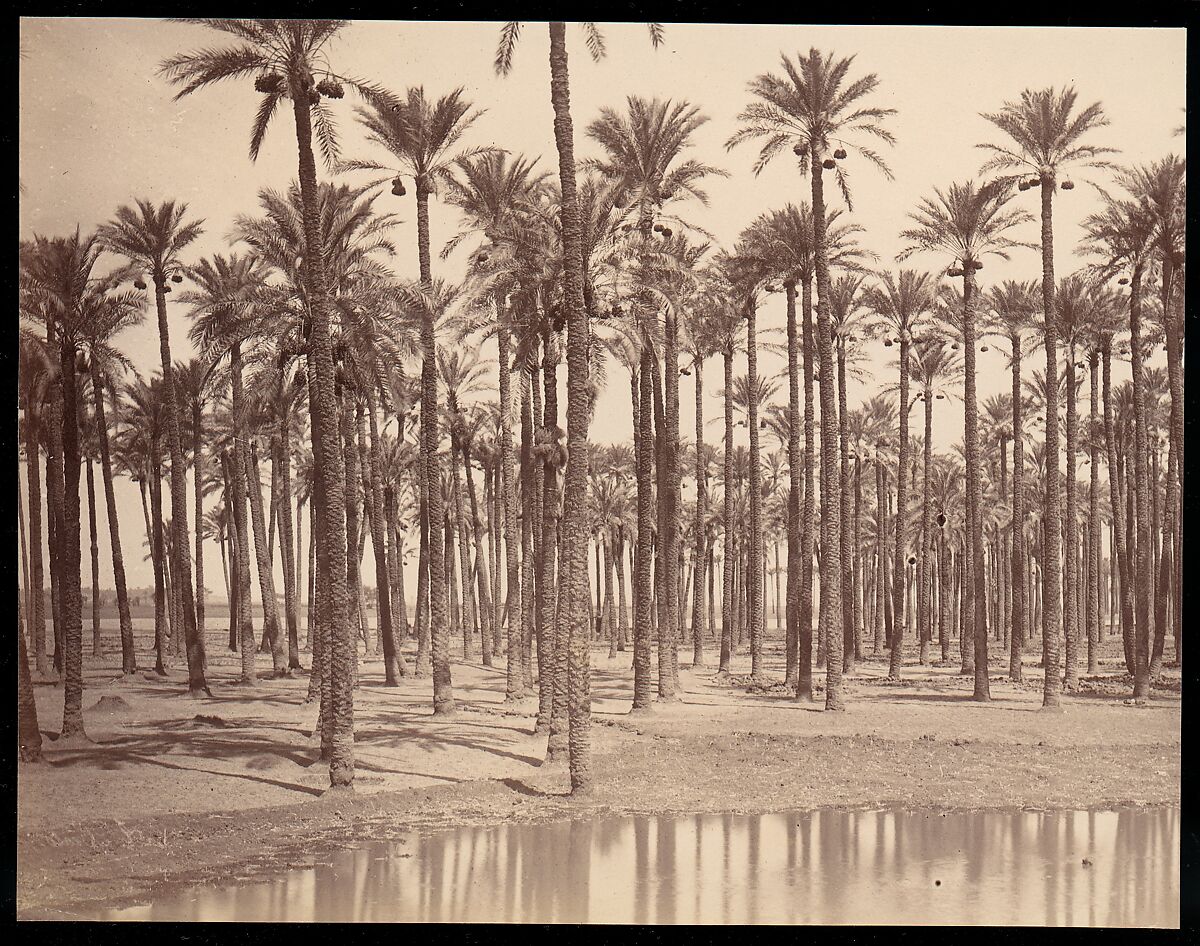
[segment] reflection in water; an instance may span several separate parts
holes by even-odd
[[[1179,926],[1179,814],[1177,808],[1110,812],[815,812],[750,816],[720,815],[607,819],[538,825],[508,825],[412,835],[406,843],[380,842],[334,855],[332,863],[288,872],[271,881],[226,888],[198,887],[146,906],[108,912],[105,919],[185,920],[614,922],[619,923],[867,923],[1134,926]]]

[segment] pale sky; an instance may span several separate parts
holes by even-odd
[[[687,100],[712,119],[696,133],[694,157],[730,171],[730,177],[709,182],[710,205],[683,212],[730,249],[741,229],[761,213],[809,198],[809,185],[786,152],[757,179],[750,170],[757,151],[751,142],[727,153],[723,143],[737,129],[736,116],[749,100],[746,83],[763,71],[778,71],[779,56],[815,47],[857,57],[851,75],[875,72],[881,81],[871,103],[899,110],[888,123],[898,143],[883,153],[896,178],[890,182],[872,167],[846,162],[862,241],[891,270],[907,214],[933,187],[973,178],[986,155],[975,144],[999,139],[999,132],[979,115],[1019,96],[1022,89],[1074,84],[1082,106],[1100,100],[1112,124],[1093,135],[1093,143],[1119,148],[1121,163],[1149,162],[1184,146],[1171,132],[1184,120],[1186,38],[1183,29],[901,27],[666,24],[666,43],[654,51],[643,24],[605,26],[608,55],[593,64],[577,27],[568,32],[577,158],[597,155],[584,130],[602,106],[622,107],[627,95]],[[224,42],[222,36],[204,28],[146,19],[24,18],[21,23],[20,106],[20,237],[93,229],[134,197],[184,200],[207,227],[187,259],[228,251],[227,237],[236,213],[256,212],[258,188],[286,186],[297,174],[294,132],[284,111],[276,119],[256,164],[246,157],[250,123],[258,98],[249,81],[206,89],[177,103],[155,67],[176,52]],[[418,84],[434,97],[462,84],[469,99],[486,112],[463,142],[541,157],[540,167],[555,171],[546,26],[525,24],[511,75],[499,79],[491,68],[500,24],[355,21],[328,50],[335,71],[374,80],[398,93]],[[1076,189],[1055,199],[1056,266],[1062,276],[1082,264],[1074,252],[1081,219],[1099,205],[1086,174],[1080,172]],[[123,480],[117,488],[129,585],[152,585],[150,565],[143,560],[141,503],[133,485]],[[629,440],[628,378],[614,365],[593,422],[594,441]],[[398,213],[396,272],[411,278],[418,273],[412,188],[407,198],[382,197],[378,206]],[[461,277],[465,249],[443,264],[435,254],[458,229],[455,212],[435,202],[431,210],[435,276]],[[869,354],[865,379],[849,386],[852,407],[893,380],[891,352],[877,345]],[[989,260],[981,276],[982,289],[1002,280],[1040,278],[1039,254],[1019,250],[1010,263]],[[159,365],[153,319],[117,340],[144,375]],[[338,107],[344,156],[382,159],[357,130],[350,91]],[[980,400],[1009,388],[1004,355],[995,347],[979,356]],[[962,436],[961,403],[943,400],[935,412],[935,449],[947,449]],[[170,312],[173,355],[190,358],[186,315]],[[681,431],[690,439],[694,430],[692,379],[681,380]],[[706,372],[706,417],[720,417],[718,360]],[[759,311],[760,328],[784,326],[784,299],[776,294]],[[112,587],[103,502],[100,498],[101,585]],[[208,550],[211,592],[223,594],[216,547]],[[769,376],[786,370],[782,358],[765,353],[758,369]],[[906,267],[941,269],[935,258],[913,257]],[[1039,190],[1017,196],[1036,215]],[[364,581],[374,584],[372,556],[364,556]],[[720,440],[720,424],[711,424],[708,440]],[[827,201],[841,207],[840,197],[827,187]],[[1036,223],[1021,238],[1039,240]]]

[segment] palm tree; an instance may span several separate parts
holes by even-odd
[[[297,143],[305,248],[303,274],[312,320],[309,355],[316,397],[309,400],[320,481],[317,492],[320,511],[319,571],[328,577],[328,624],[331,629],[331,736],[330,771],[331,789],[339,790],[353,786],[353,716],[351,686],[352,656],[348,617],[347,563],[344,459],[339,441],[337,407],[334,396],[334,369],[325,265],[320,236],[315,159],[311,142],[315,130],[327,163],[337,160],[338,144],[330,112],[321,99],[341,98],[344,83],[372,102],[390,98],[376,86],[331,73],[325,48],[348,23],[343,20],[272,19],[244,20],[207,18],[186,20],[232,35],[238,41],[229,47],[204,49],[170,58],[160,65],[160,72],[181,88],[176,98],[223,80],[244,80],[257,73],[255,88],[264,94],[253,122],[249,157],[255,161],[268,126],[283,99],[291,100]],[[325,74],[319,82],[313,74]]]
[[[572,630],[570,652],[570,768],[572,793],[587,794],[591,786],[589,718],[589,655],[584,633],[586,601],[586,510],[587,430],[589,418],[588,355],[590,333],[583,293],[583,259],[577,191],[566,43],[566,23],[549,22],[552,101],[555,139],[559,162],[564,302],[567,314],[568,407],[567,466],[563,505],[564,562],[562,586],[566,592],[565,620]],[[520,22],[505,22],[494,63],[499,74],[508,74],[521,26]],[[595,23],[583,23],[590,53],[597,60],[604,55],[604,40]],[[652,23],[648,25],[653,46],[661,44],[662,26]]]
[[[835,162],[846,159],[850,151],[872,163],[891,180],[891,173],[879,153],[852,140],[862,134],[893,145],[895,139],[882,123],[896,110],[863,106],[861,101],[879,87],[874,73],[845,84],[854,57],[838,58],[811,48],[807,56],[797,56],[795,63],[785,55],[780,58],[786,77],[763,73],[751,82],[750,91],[757,97],[738,117],[744,126],[727,141],[727,149],[748,139],[765,139],[754,166],[756,174],[789,144],[810,178],[814,235],[814,263],[818,292],[818,348],[820,361],[822,417],[833,419],[835,409],[833,351],[829,306],[831,291],[830,256],[822,170],[837,170],[835,177],[849,209],[853,209],[846,176]],[[822,425],[822,561],[821,596],[831,614],[841,613],[840,493],[836,467],[837,431],[835,423]],[[827,668],[826,709],[841,710],[842,648],[840,638],[830,652]]]
[[[930,274],[901,269],[898,280],[889,273],[880,274],[881,285],[869,288],[865,303],[876,315],[876,327],[884,333],[884,343],[887,347],[899,342],[899,429],[896,504],[896,529],[893,564],[895,578],[893,588],[894,633],[892,637],[888,678],[894,680],[900,679],[903,655],[903,638],[906,625],[904,573],[907,550],[905,523],[908,506],[908,432],[910,362],[911,345],[918,339],[922,318],[932,310],[934,298]]]
[[[197,698],[208,689],[204,673],[204,643],[197,629],[188,541],[188,524],[185,471],[167,317],[166,294],[171,291],[171,283],[181,283],[185,271],[180,255],[202,232],[202,221],[185,221],[188,205],[169,200],[156,207],[149,199],[137,199],[135,208],[124,205],[119,207],[110,223],[100,228],[99,237],[106,249],[128,259],[134,271],[152,277],[158,323],[159,344],[171,471],[172,531],[172,575],[182,594],[183,635],[186,643],[189,674],[189,696]]]
[[[1046,375],[1056,375],[1058,362],[1058,344],[1054,292],[1053,196],[1061,173],[1071,166],[1098,168],[1110,165],[1102,156],[1115,150],[1082,143],[1088,134],[1108,124],[1099,101],[1074,114],[1077,96],[1074,88],[1067,87],[1059,91],[1051,87],[1040,90],[1024,90],[1019,101],[1005,103],[998,113],[980,113],[1007,135],[1012,142],[1003,146],[986,143],[977,146],[992,152],[992,157],[982,166],[982,173],[999,170],[1007,174],[998,179],[998,185],[1007,189],[1016,181],[1019,189],[1041,188],[1042,304],[1045,328]],[[1063,623],[1062,605],[1057,590],[1062,583],[1062,562],[1058,542],[1046,542],[1044,580],[1048,589],[1046,620],[1049,648],[1045,658],[1046,680],[1043,705],[1048,711],[1058,708],[1059,683],[1049,679],[1058,672],[1058,632]],[[1059,431],[1056,393],[1051,385],[1051,402],[1046,405],[1046,433],[1047,467],[1043,519],[1047,536],[1059,536],[1061,528],[1059,472]],[[1062,180],[1063,189],[1075,186],[1067,177]]]
[[[483,112],[473,110],[460,87],[434,102],[427,100],[422,87],[409,88],[405,99],[394,104],[378,103],[355,110],[368,135],[368,140],[386,149],[399,164],[393,187],[393,193],[403,197],[402,177],[412,177],[417,205],[418,253],[421,283],[426,292],[432,287],[429,220],[429,199],[450,176],[454,162],[484,153],[492,149],[476,149],[456,153],[456,145]],[[441,495],[436,485],[440,480],[438,461],[437,354],[433,317],[429,312],[421,325],[422,360],[421,444],[424,455],[424,497],[428,510],[428,535],[431,612],[431,635],[435,715],[451,715],[455,708],[450,670],[445,605],[447,580],[444,572]],[[355,160],[344,164],[345,168],[384,170],[385,165]]]
[[[672,210],[692,198],[706,205],[707,196],[700,186],[705,177],[726,172],[682,156],[693,144],[693,135],[708,119],[695,107],[684,101],[676,102],[629,96],[625,113],[602,107],[600,117],[587,126],[587,135],[601,145],[606,157],[590,164],[603,178],[614,183],[613,201],[627,206],[637,232],[636,250],[642,269],[650,265],[655,231],[667,240],[667,252],[677,251],[681,260],[688,258],[682,234],[673,245],[667,223],[683,223]],[[659,493],[660,513],[665,526],[660,537],[668,621],[673,628],[679,624],[679,563],[680,559],[679,500],[678,306],[682,300],[666,285],[672,280],[663,272],[656,281],[661,290],[667,290],[666,304],[652,306],[663,310],[663,376],[665,429],[659,433],[661,467]],[[677,654],[674,634],[660,634],[659,665],[659,700],[677,700]]]
[[[508,667],[506,681],[506,701],[515,701],[524,694],[524,682],[521,671],[523,595],[532,590],[523,588],[519,558],[518,513],[512,429],[513,405],[511,389],[512,367],[512,330],[509,319],[509,301],[519,288],[513,280],[509,285],[497,286],[494,293],[495,317],[492,322],[497,340],[500,431],[500,460],[508,607]],[[500,232],[509,226],[515,216],[530,210],[544,185],[545,174],[535,172],[536,162],[517,157],[510,162],[505,153],[491,152],[473,158],[463,158],[456,162],[456,174],[446,181],[446,201],[460,209],[472,231],[482,231],[487,244],[476,260],[487,263],[486,252],[495,245]],[[471,231],[459,232],[443,253],[447,252]]]
[[[918,579],[917,622],[921,664],[928,663],[928,648],[932,638],[932,615],[930,593],[931,572],[930,553],[934,546],[932,496],[929,485],[932,481],[932,444],[933,400],[945,400],[948,393],[945,386],[963,376],[960,361],[952,342],[932,337],[921,337],[915,343],[910,355],[912,380],[922,389],[916,397],[924,403],[924,423],[921,514],[921,528],[918,557]],[[902,418],[902,429],[907,425]]]
[[[253,333],[257,311],[255,303],[265,283],[266,268],[257,256],[240,256],[235,253],[227,257],[217,254],[190,267],[189,272],[194,288],[184,292],[179,300],[188,306],[193,324],[188,336],[202,352],[210,373],[227,355],[231,399],[229,455],[227,461],[234,482],[230,497],[235,527],[233,565],[237,575],[236,584],[245,607],[238,607],[241,635],[242,684],[250,684],[256,680],[254,631],[249,603],[250,581],[249,558],[250,542],[244,490],[248,452],[245,448],[248,416],[243,384],[244,369],[243,346]],[[274,671],[285,670],[276,658]],[[281,652],[277,644],[273,649],[273,657]],[[271,637],[273,645],[278,632]]]
[[[1172,600],[1175,643],[1178,650],[1181,633],[1181,617],[1182,557],[1179,504],[1181,493],[1182,451],[1184,442],[1182,345],[1183,341],[1183,284],[1176,274],[1184,265],[1186,186],[1186,160],[1172,154],[1149,165],[1139,166],[1120,176],[1121,184],[1149,214],[1155,226],[1153,241],[1159,262],[1160,313],[1167,360],[1167,371],[1170,394],[1169,439],[1165,506],[1166,514],[1165,531],[1171,536],[1163,555],[1162,582],[1155,602]],[[1174,584],[1174,594],[1170,595],[1170,583]]]
[[[1027,341],[1024,333],[1033,326],[1033,317],[1037,307],[1034,284],[1008,281],[991,289],[986,299],[985,325],[988,331],[1005,337],[1010,345],[1011,391],[1012,493],[1010,518],[1012,610],[1009,679],[1016,683],[1023,679],[1021,657],[1026,631],[1025,624],[1026,608],[1025,593],[1027,562],[1025,547],[1023,414],[1024,400],[1021,390],[1022,359]]]
[[[82,712],[82,620],[80,519],[80,385],[77,376],[79,355],[93,337],[107,338],[122,326],[136,321],[142,304],[136,292],[117,293],[115,277],[98,277],[93,273],[103,249],[95,235],[83,237],[77,229],[72,237],[55,239],[37,238],[21,245],[20,311],[24,317],[55,325],[59,364],[58,377],[62,392],[62,438],[64,483],[62,532],[59,536],[59,571],[64,657],[64,698],[62,738],[86,740]]]
[[[923,199],[916,212],[908,214],[915,226],[900,233],[910,244],[900,255],[901,259],[920,251],[933,252],[952,257],[954,261],[944,272],[949,276],[963,278],[962,342],[964,353],[964,445],[966,456],[968,547],[971,565],[964,586],[970,597],[974,619],[975,669],[974,700],[989,701],[988,667],[982,531],[982,480],[980,470],[975,354],[976,272],[984,267],[981,257],[992,254],[1007,260],[1009,249],[1024,245],[1008,236],[1008,230],[1031,219],[1026,212],[1005,208],[1010,197],[1005,184],[995,183],[978,187],[972,182],[951,185],[946,191],[934,188],[934,197]],[[1048,679],[1057,674],[1057,638],[1046,637]],[[1051,693],[1056,706],[1058,681],[1045,684],[1048,704]]]
[[[19,403],[24,412],[23,420],[30,513],[30,571],[29,590],[31,602],[30,632],[35,652],[35,668],[40,678],[49,675],[51,668],[46,656],[42,515],[41,469],[41,423],[57,379],[57,368],[53,354],[44,341],[31,332],[22,331],[19,340],[18,389]]]
[[[1135,549],[1136,561],[1128,573],[1136,599],[1135,619],[1136,637],[1134,685],[1134,700],[1146,700],[1150,698],[1149,643],[1152,580],[1149,445],[1147,425],[1146,384],[1146,344],[1143,338],[1142,285],[1153,259],[1156,222],[1149,209],[1132,200],[1121,200],[1106,195],[1104,208],[1084,219],[1085,238],[1079,250],[1101,256],[1098,275],[1105,277],[1125,272],[1120,279],[1129,283],[1129,317],[1132,403],[1134,419],[1134,486],[1131,492],[1136,498],[1136,536],[1126,536]],[[1113,465],[1109,466],[1110,481],[1113,475]]]
[[[207,387],[210,366],[201,359],[193,359],[188,362],[175,364],[174,372],[180,397],[189,407],[191,425],[193,484],[195,507],[195,553],[196,571],[195,604],[197,634],[203,639],[205,631],[205,606],[203,532],[201,525],[205,516],[203,502],[205,474],[205,466],[203,454],[204,435],[203,414],[208,395]]]

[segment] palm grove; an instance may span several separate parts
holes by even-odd
[[[893,110],[876,105],[881,80],[850,58],[813,49],[752,80],[728,151],[757,150],[752,170],[795,159],[797,194],[756,218],[727,250],[688,219],[712,178],[729,174],[696,155],[693,133],[708,119],[694,103],[635,97],[601,112],[582,131],[597,158],[576,160],[564,23],[548,24],[556,173],[521,155],[470,143],[479,112],[459,88],[437,97],[416,86],[401,93],[337,72],[328,51],[344,20],[193,20],[226,41],[160,64],[181,98],[223,81],[251,83],[261,96],[249,143],[253,161],[277,112],[294,128],[299,175],[232,221],[229,252],[198,259],[189,247],[210,225],[180,201],[132,200],[94,231],[20,243],[20,409],[29,495],[21,497],[20,757],[35,761],[41,752],[30,666],[63,679],[63,739],[84,740],[81,473],[86,473],[92,588],[98,586],[97,479],[106,507],[124,673],[138,670],[113,481],[125,475],[138,485],[154,578],[154,668],[185,661],[190,695],[207,695],[205,584],[213,581],[203,539],[216,540],[229,608],[228,649],[240,652],[242,684],[259,681],[259,650],[270,653],[271,677],[291,676],[311,650],[308,686],[333,791],[354,782],[353,700],[360,653],[383,654],[385,683],[430,677],[434,714],[455,712],[451,651],[505,668],[508,700],[535,695],[550,760],[567,761],[574,793],[590,788],[589,665],[593,644],[632,654],[633,712],[679,697],[679,648],[728,679],[733,655],[748,643],[751,687],[764,687],[769,615],[783,632],[788,692],[843,710],[843,677],[861,660],[885,658],[895,681],[912,646],[921,664],[959,662],[983,702],[997,656],[1020,681],[1023,655],[1040,636],[1045,710],[1096,668],[1100,641],[1116,628],[1137,702],[1148,699],[1169,637],[1180,660],[1184,160],[1123,167],[1101,104],[1083,105],[1072,89],[1027,90],[983,116],[995,127],[975,179],[948,183],[913,201],[894,266],[868,251],[843,168],[870,168],[887,177]],[[1078,184],[1096,187],[1102,207],[1083,222],[1082,259],[1055,269],[1053,201]],[[633,443],[589,447],[588,427],[599,390],[628,380]],[[151,314],[156,321],[162,367],[148,380],[133,370],[113,339]],[[846,394],[868,344],[895,350],[894,374],[856,408]],[[1012,392],[978,403],[976,354],[995,344],[1009,355]],[[418,279],[396,277],[395,206],[416,199]],[[932,450],[933,416],[962,399],[964,441],[949,454]],[[1032,265],[1040,252],[1041,279],[988,285],[981,271],[993,256]],[[173,360],[168,305],[190,315],[194,360]],[[772,292],[786,297],[785,339],[757,327],[757,309]],[[705,380],[724,403],[721,443],[706,443]],[[457,215],[461,231],[434,258],[430,216]],[[523,24],[503,25],[495,70],[509,71]],[[681,377],[695,387],[695,437],[680,432]],[[369,540],[376,579],[372,635],[361,568]],[[760,372],[761,348],[787,351],[786,380]],[[352,117],[363,134],[352,155],[343,152],[334,118]],[[436,271],[452,253],[466,258],[466,279],[452,283]],[[596,24],[579,24],[594,59],[605,52]],[[416,588],[404,586],[406,545],[417,554]],[[1129,360],[1132,382],[1113,386],[1113,359]],[[100,651],[98,599],[92,591],[93,655]],[[1166,347],[1166,373],[1147,364],[1157,345]],[[1040,243],[1020,238],[1039,219]]]

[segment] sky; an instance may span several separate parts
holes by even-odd
[[[934,188],[975,178],[986,155],[977,145],[1001,135],[980,113],[996,110],[1027,88],[1075,85],[1081,106],[1100,101],[1111,124],[1092,135],[1093,144],[1119,148],[1121,164],[1147,163],[1184,146],[1172,132],[1184,122],[1186,33],[1182,29],[770,26],[743,24],[665,24],[665,43],[655,51],[643,24],[605,24],[606,58],[591,62],[578,26],[567,29],[577,158],[598,156],[585,128],[604,106],[621,108],[629,95],[688,101],[710,119],[695,134],[692,156],[730,172],[707,183],[710,202],[679,211],[728,249],[757,215],[809,197],[808,183],[787,151],[755,178],[753,142],[726,151],[753,78],[812,46],[856,57],[851,76],[874,72],[880,82],[871,104],[898,110],[887,123],[898,143],[883,150],[892,180],[861,161],[845,161],[861,243],[878,256],[878,267],[894,270],[908,213]],[[206,230],[185,256],[188,261],[227,250],[234,216],[256,211],[259,188],[285,186],[296,177],[295,137],[285,112],[278,117],[255,164],[248,159],[249,128],[258,97],[249,81],[212,87],[177,102],[156,64],[177,52],[220,43],[225,37],[198,26],[128,18],[22,18],[21,25],[19,156],[21,238],[92,230],[135,197],[184,200]],[[556,170],[545,24],[524,24],[511,75],[498,78],[493,69],[499,22],[354,21],[327,50],[335,71],[370,79],[398,92],[419,84],[433,97],[459,86],[483,113],[462,144],[494,146],[535,158],[546,171]],[[1090,182],[1108,186],[1106,172],[1080,172],[1074,190],[1055,194],[1055,253],[1059,276],[1084,264],[1075,251],[1081,220],[1100,205]],[[138,491],[126,480],[116,487],[129,585],[151,586]],[[597,443],[631,438],[627,379],[613,366],[590,432]],[[399,215],[393,268],[402,278],[417,276],[415,208],[410,187],[406,199],[384,195],[378,205]],[[464,274],[466,247],[443,263],[435,253],[459,230],[456,212],[435,201],[430,212],[435,276],[454,280]],[[892,353],[876,342],[848,389],[851,407],[895,380]],[[116,339],[140,372],[150,374],[160,363],[152,319]],[[1018,250],[1009,262],[988,260],[980,285],[1040,277],[1040,258],[1034,250]],[[350,93],[337,107],[344,156],[383,159],[358,129]],[[978,357],[980,402],[1010,385],[1005,354],[995,345]],[[933,447],[947,451],[962,435],[961,403],[937,401]],[[191,357],[186,313],[168,305],[173,357]],[[784,300],[779,294],[767,297],[758,314],[760,330],[784,328]],[[695,431],[691,379],[682,379],[680,430]],[[716,361],[707,370],[706,418],[720,418]],[[112,587],[103,500],[99,502],[102,587]],[[784,358],[766,351],[758,367],[767,377],[786,373]],[[946,261],[917,255],[904,265],[939,271]],[[224,594],[220,576],[210,567],[209,592]],[[1018,197],[1036,215],[1039,190]],[[1019,237],[1037,243],[1037,224],[1028,224]],[[373,584],[373,560],[364,557],[364,580]],[[707,439],[720,440],[720,423],[711,423]],[[826,191],[832,207],[844,206],[839,195]]]

